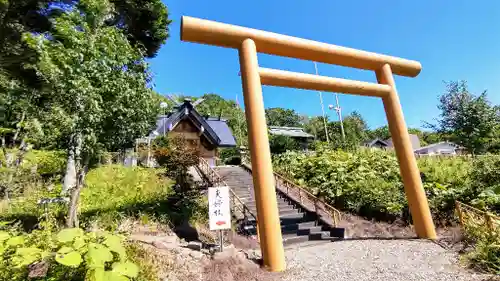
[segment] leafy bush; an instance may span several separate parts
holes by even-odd
[[[89,172],[86,178],[86,186],[82,191],[80,204],[80,208],[84,222],[97,221],[102,227],[111,228],[115,227],[118,219],[128,216],[139,216],[140,211],[146,213],[149,209],[150,215],[157,216],[161,215],[152,207],[160,208],[159,204],[166,201],[171,194],[173,182],[163,177],[164,170],[138,167],[127,167],[120,165],[109,165],[100,167]]]
[[[82,190],[81,205],[82,212],[92,211],[97,209],[101,210],[112,209],[118,209],[139,202],[144,202],[163,198],[169,195],[171,190],[172,181],[161,177],[162,170],[151,169],[139,167],[127,167],[120,165],[110,165],[100,167],[89,172],[86,178],[86,187]]]
[[[227,158],[224,162],[224,164],[229,165],[240,165],[242,161],[241,157],[239,156],[234,156]]]
[[[27,168],[36,167],[37,174],[44,176],[55,176],[60,175],[64,172],[66,164],[66,153],[62,151],[50,151],[36,150],[32,150],[26,154],[24,159],[23,166]]]
[[[226,164],[229,159],[233,159],[240,156],[240,152],[238,148],[236,147],[232,148],[223,148],[219,149],[219,157],[222,162]]]
[[[495,274],[500,274],[500,218],[490,215],[488,221],[486,218],[485,213],[467,209],[462,209],[462,215],[464,223],[464,236],[466,241],[474,245],[473,249],[466,255],[472,266],[482,271],[489,272]]]
[[[495,274],[500,275],[500,236],[497,232],[497,234],[491,236],[486,239],[477,239],[474,246],[474,250],[467,254],[468,258],[475,267],[481,270]]]
[[[82,190],[80,204],[81,220],[84,225],[95,221],[101,227],[113,230],[117,225],[119,220],[128,216],[138,217],[143,213],[153,217],[150,219],[165,219],[160,216],[166,216],[167,198],[171,195],[173,182],[163,176],[164,171],[160,169],[152,169],[137,167],[126,167],[119,165],[108,165],[91,170],[86,177],[86,185]],[[58,184],[50,191],[45,188],[30,189],[25,191],[22,196],[9,202],[4,202],[4,208],[0,210],[0,218],[7,220],[21,220],[27,226],[34,226],[45,211],[38,204],[38,200],[45,198],[51,198],[59,196],[62,186]],[[63,222],[66,208],[64,205],[50,205],[50,211]]]
[[[310,188],[313,193],[322,195],[334,206],[370,217],[389,220],[398,218],[409,219],[408,207],[400,176],[399,165],[393,152],[377,150],[361,150],[353,152],[335,151],[321,145],[315,153],[288,152],[274,157],[273,161],[276,171],[289,177],[301,185]],[[498,206],[500,174],[500,160],[482,158],[472,161],[466,158],[457,157],[449,158],[436,158],[427,157],[418,159],[418,163],[421,173],[424,188],[428,197],[432,213],[438,223],[449,223],[454,217],[454,201],[458,200],[467,203],[471,202],[477,206],[497,210]]]
[[[280,154],[285,152],[288,151],[300,150],[300,143],[295,139],[289,136],[277,135],[270,135],[269,138],[270,149],[271,153],[276,154]]]
[[[47,278],[44,280],[93,280],[97,281],[114,280],[129,280],[137,277],[139,273],[139,267],[129,260],[124,242],[124,237],[105,232],[91,232],[85,233],[82,229],[75,228],[71,229],[64,229],[55,234],[49,230],[36,230],[28,234],[19,233],[15,231],[0,231],[0,280],[25,280],[29,278]]]
[[[471,199],[474,205],[482,209],[488,209],[500,213],[500,157],[496,156],[484,156],[476,159],[473,166],[471,177],[472,182],[471,187],[471,191],[476,197]]]
[[[314,194],[321,195],[333,205],[339,208],[348,210],[368,216],[383,217],[387,219],[394,219],[398,216],[402,216],[406,203],[402,192],[403,188],[400,180],[399,171],[396,160],[393,156],[387,153],[379,154],[369,151],[362,151],[354,153],[324,149],[308,155],[302,153],[290,152],[274,157],[274,162],[277,171],[283,173],[295,180],[301,185],[309,187]]]

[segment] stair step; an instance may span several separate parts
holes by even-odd
[[[301,235],[308,235],[311,233],[319,232],[328,230],[325,227],[320,225],[316,225],[316,222],[304,222],[306,223],[302,223],[287,225],[282,225],[281,228],[282,235],[290,234]],[[256,227],[253,223],[252,225],[248,225],[244,227],[246,231],[247,231],[251,234],[256,234]]]
[[[309,241],[309,237],[307,236],[302,236],[292,235],[294,236],[283,237],[283,245],[286,246],[299,243],[303,243],[304,242]]]
[[[283,225],[295,224],[304,222],[308,219],[305,213],[294,213],[290,214],[282,215],[280,217],[280,223],[283,227]],[[251,222],[253,222],[254,221],[253,217],[248,220]]]
[[[281,205],[283,206],[278,206],[278,208],[280,215],[285,213],[286,212],[293,212],[297,213],[301,211],[299,209],[295,209],[292,205]],[[257,212],[257,208],[254,206],[249,207],[247,206],[249,210],[250,210],[255,213]]]
[[[285,201],[279,200],[278,201],[278,207],[287,206],[293,206],[293,205]],[[250,202],[247,204],[248,208],[254,208],[255,210],[256,206],[256,202],[254,201],[252,202]]]
[[[311,233],[307,235],[303,235],[291,234],[283,235],[283,244],[286,245],[301,243],[307,241],[327,240],[331,240],[335,238],[329,236],[331,235],[326,231],[320,231],[322,232],[317,232]]]
[[[295,230],[295,233],[298,235],[309,235],[313,233],[318,233],[324,231],[323,228],[323,226],[314,226],[312,227],[299,229]],[[283,231],[282,232],[283,234]]]

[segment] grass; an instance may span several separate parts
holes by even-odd
[[[102,228],[113,231],[118,229],[120,222],[129,219],[140,221],[144,223],[159,223],[174,226],[186,221],[192,224],[204,221],[207,212],[204,200],[196,191],[180,196],[176,194],[173,189],[174,182],[164,176],[164,170],[138,167],[126,167],[119,165],[107,165],[91,170],[86,177],[86,185],[81,194],[79,212],[79,217],[82,227]],[[27,188],[22,197],[15,198],[9,202],[0,201],[0,220],[10,221],[15,220],[21,222],[25,230],[33,229],[44,214],[44,209],[36,203],[39,199],[59,196],[61,188],[60,184],[50,191],[34,183],[32,188]],[[63,224],[66,207],[59,205],[51,205],[49,209],[58,219]]]

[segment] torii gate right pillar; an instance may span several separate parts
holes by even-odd
[[[382,98],[388,122],[389,128],[392,138],[400,168],[401,176],[403,181],[404,187],[415,229],[416,234],[421,238],[436,239],[436,234],[435,229],[425,193],[421,180],[417,164],[410,139],[397,92],[391,68],[389,64],[384,64],[382,68],[376,71],[378,83],[389,85],[391,89],[390,93]]]

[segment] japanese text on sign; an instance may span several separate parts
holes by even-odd
[[[210,187],[208,191],[209,211],[209,218],[210,230],[231,229],[230,199],[229,194],[229,187],[225,186],[219,187]]]

